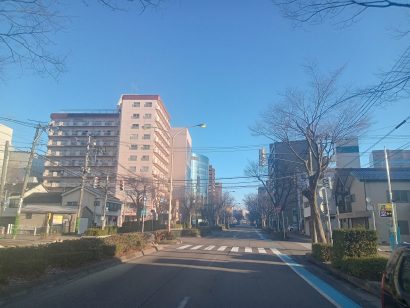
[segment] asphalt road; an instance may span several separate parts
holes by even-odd
[[[6,307],[124,307],[256,307],[378,307],[378,301],[375,297],[355,289],[346,283],[338,281],[306,263],[302,257],[309,249],[310,244],[302,241],[285,242],[266,240],[259,231],[248,227],[241,227],[222,232],[210,237],[202,238],[185,238],[182,244],[168,246],[156,254],[135,259],[68,283],[32,294],[18,300]]]

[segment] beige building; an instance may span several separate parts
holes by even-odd
[[[13,129],[2,124],[0,124],[0,177],[1,175],[2,170],[4,155],[5,145],[8,140],[10,147],[11,145],[13,131]]]
[[[125,180],[125,190],[129,189],[127,182],[128,179],[139,179],[143,178],[151,182],[156,188],[157,196],[147,195],[146,210],[147,216],[151,216],[151,210],[156,210],[156,204],[159,199],[164,199],[168,193],[168,189],[170,154],[170,117],[159,95],[122,95],[118,103],[118,107],[120,114],[120,130],[118,164],[118,181]],[[127,216],[135,216],[134,210],[127,204],[125,210]],[[125,193],[116,189],[116,196],[122,200],[126,198]]]
[[[8,164],[6,182],[9,183],[18,183],[23,182],[24,178],[30,155],[30,152],[20,151],[13,151],[15,150],[9,152],[9,160]],[[42,181],[44,170],[44,158],[36,155],[33,159],[31,168],[30,173],[29,182],[38,183]]]

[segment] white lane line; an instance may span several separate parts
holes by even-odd
[[[324,297],[331,303],[337,307],[347,307],[352,308],[361,307],[355,302],[319,278],[314,275],[310,272],[304,268],[304,266],[297,263],[292,258],[287,255],[282,253],[275,248],[271,248],[271,251],[278,257],[296,273],[300,277]]]
[[[245,252],[248,253],[252,253],[253,251],[252,252],[252,248],[248,247],[245,247]]]
[[[226,246],[222,246],[218,248],[217,251],[223,251],[228,247]]]
[[[177,248],[178,249],[185,249],[192,246],[193,245],[186,245],[182,246]]]
[[[238,252],[239,251],[239,247],[232,247],[231,252]]]
[[[266,254],[267,253],[264,248],[258,248],[258,252],[261,254]]]
[[[311,244],[309,243],[297,243],[300,245],[309,250],[311,250]]]
[[[207,247],[203,250],[211,250],[216,247],[213,245],[211,245]]]
[[[204,246],[202,245],[198,245],[193,247],[192,246],[191,250],[197,250],[202,247]]]
[[[184,308],[187,304],[189,300],[189,297],[184,297],[184,298],[179,304],[177,307],[178,308]]]

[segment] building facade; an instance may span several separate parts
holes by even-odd
[[[386,150],[390,168],[410,168],[410,150]],[[374,150],[371,154],[369,159],[371,167],[376,168],[385,168],[386,166],[384,150]]]
[[[87,185],[92,186],[94,177],[102,177],[108,174],[112,179],[109,184],[110,191],[115,191],[115,181],[118,165],[119,123],[119,114],[115,109],[109,112],[103,111],[60,113],[55,113],[51,114],[51,127],[48,137],[47,154],[45,159],[44,182],[44,186],[51,191],[66,191],[81,184],[81,179],[85,162],[87,150],[87,146],[89,143],[89,149],[88,170],[86,170],[88,177]]]
[[[2,171],[4,155],[5,145],[7,141],[9,142],[9,146],[11,146],[12,137],[13,131],[13,129],[5,125],[1,124],[0,125],[0,177]]]
[[[203,155],[195,153],[192,153],[191,160],[191,191],[194,196],[196,196],[196,199],[203,204],[207,203],[208,198],[209,176],[209,158]]]
[[[336,168],[360,168],[360,158],[358,138],[351,138],[340,141],[336,146],[335,150],[336,150],[335,156],[336,164]]]
[[[30,155],[30,152],[20,151],[9,151],[9,160],[7,170],[6,183],[18,183],[23,182]],[[44,171],[44,163],[45,161],[43,157],[36,155],[33,159],[30,174],[29,182],[38,183],[42,182],[43,175]]]

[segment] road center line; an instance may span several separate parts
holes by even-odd
[[[179,304],[177,307],[178,308],[184,308],[187,304],[189,300],[189,297],[184,297],[184,298]]]
[[[275,254],[287,265],[299,276],[324,297],[330,302],[337,307],[349,307],[355,308],[360,306],[349,298],[344,295],[322,280],[314,275],[287,255],[282,253],[275,248],[271,248],[271,251]]]

